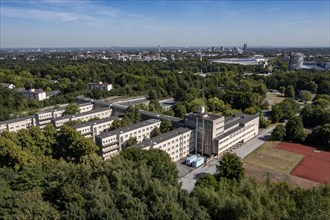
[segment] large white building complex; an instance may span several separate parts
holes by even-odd
[[[226,150],[240,143],[244,143],[254,137],[258,134],[259,122],[259,114],[253,115],[241,114],[234,117],[228,117],[220,116],[204,113],[190,113],[185,118],[185,124],[186,126],[195,130],[196,141],[195,144],[195,153],[199,153],[203,155],[208,155],[208,156],[221,154]]]
[[[43,112],[38,112],[35,114],[36,124],[38,126],[41,128],[43,128],[48,124],[50,124],[52,119],[54,119],[62,117],[64,112],[65,112],[65,108],[61,108],[57,109],[51,109],[47,111]],[[87,104],[82,104],[78,105],[78,107],[80,111],[80,113],[83,113],[88,112],[93,110],[93,104],[85,103]]]
[[[16,132],[22,129],[27,129],[36,126],[42,128],[51,123],[57,130],[66,123],[73,121],[80,121],[82,123],[71,126],[86,138],[92,138],[95,143],[99,148],[98,153],[106,160],[117,154],[127,147],[127,141],[134,137],[138,143],[133,146],[138,147],[146,150],[151,149],[160,149],[166,152],[174,162],[185,158],[191,154],[199,154],[202,156],[215,156],[220,155],[230,148],[236,145],[247,142],[258,134],[259,120],[259,114],[253,115],[239,114],[234,117],[226,117],[219,115],[205,113],[203,106],[200,112],[189,113],[182,119],[143,110],[140,111],[142,121],[116,130],[109,131],[114,120],[121,119],[119,113],[123,113],[127,106],[119,106],[114,104],[108,107],[109,103],[97,100],[93,100],[79,105],[80,113],[72,115],[63,116],[64,108],[60,109],[55,109],[37,113],[33,116],[5,121],[0,122],[0,133],[6,130],[12,132]],[[166,133],[155,136],[155,129],[160,127],[162,121],[169,120],[172,122],[172,130]]]

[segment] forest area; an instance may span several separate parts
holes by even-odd
[[[127,62],[92,60],[76,61],[45,58],[37,62],[26,60],[6,60],[0,63],[0,83],[12,83],[18,88],[41,88],[47,91],[59,90],[61,95],[39,102],[33,99],[26,100],[20,93],[0,87],[0,121],[14,118],[23,111],[27,114],[32,114],[37,109],[46,106],[53,106],[60,104],[74,102],[77,95],[83,95],[97,99],[112,96],[123,96],[152,95],[157,98],[174,97],[177,103],[169,114],[173,114],[178,117],[195,109],[202,102],[203,90],[205,98],[209,101],[210,111],[221,111],[226,115],[232,115],[239,111],[250,113],[255,113],[268,108],[268,104],[265,100],[267,89],[276,89],[281,90],[290,86],[297,95],[301,89],[319,94],[325,94],[330,95],[330,77],[328,72],[314,71],[287,71],[286,62],[272,61],[275,66],[272,76],[259,76],[255,74],[247,76],[243,73],[259,71],[256,66],[246,66],[219,64],[211,64],[206,61],[201,62],[196,60],[175,61],[167,62]],[[97,89],[87,90],[87,83],[100,81],[113,84],[114,89],[108,92]],[[205,77],[198,75],[201,70],[209,74]],[[55,79],[58,83],[51,81]]]
[[[91,140],[86,139],[69,126],[65,125],[58,131],[48,124],[43,131],[36,127],[16,133],[3,132],[0,137],[0,219],[248,219],[330,219],[330,186],[326,184],[316,188],[304,189],[281,182],[259,182],[244,177],[244,169],[238,169],[242,162],[236,158],[235,169],[229,167],[227,171],[219,170],[215,176],[206,175],[199,179],[192,193],[182,190],[178,178],[178,172],[175,165],[164,151],[156,150],[143,150],[131,147],[109,161],[105,161],[97,154],[98,148]],[[49,60],[45,58],[39,62],[19,60],[8,60],[0,63],[0,83],[14,83],[16,87],[35,88],[42,88],[46,91],[61,90],[61,95],[41,102],[24,99],[20,93],[0,87],[0,121],[14,118],[24,112],[31,115],[36,109],[46,106],[75,102],[76,95],[85,95],[94,98],[113,96],[125,96],[148,95],[151,99],[151,106],[139,106],[152,111],[161,111],[158,100],[162,98],[174,97],[176,102],[173,109],[163,113],[179,117],[197,109],[203,101],[203,94],[209,112],[221,113],[226,116],[241,112],[253,114],[269,108],[268,104],[265,100],[267,89],[276,89],[285,93],[286,98],[283,102],[273,106],[270,118],[273,123],[288,121],[286,125],[277,125],[273,135],[276,139],[307,143],[325,147],[330,146],[330,76],[329,72],[309,71],[287,71],[285,63],[278,63],[271,76],[244,75],[245,72],[254,72],[256,67],[211,64],[194,60],[170,62],[124,62],[87,60],[83,61]],[[294,99],[302,89],[316,94],[312,103],[307,104],[301,109]],[[88,92],[86,83],[99,81],[113,83],[114,89],[109,92],[103,92],[96,89]],[[234,170],[240,170],[239,175],[226,175]],[[205,77],[198,75],[201,69],[209,74]],[[133,108],[131,119],[139,120]],[[310,133],[305,132],[305,128],[311,129]],[[129,120],[121,120],[128,124]],[[50,82],[57,79],[58,83]],[[119,123],[117,127],[125,126]]]
[[[0,138],[0,185],[2,193],[0,195],[0,219],[188,219],[319,219],[330,219],[330,186],[326,184],[316,188],[304,189],[289,185],[283,182],[271,182],[269,179],[261,183],[244,177],[244,171],[242,163],[236,155],[228,154],[221,162],[218,172],[215,176],[208,174],[199,179],[192,193],[182,190],[178,178],[178,172],[175,165],[167,154],[160,150],[144,150],[132,147],[127,149],[109,161],[105,161],[96,154],[97,148],[91,140],[86,139],[69,126],[63,126],[60,131],[56,131],[53,127],[48,125],[42,132],[39,128],[33,128],[29,130],[22,130],[17,133],[4,132]]]

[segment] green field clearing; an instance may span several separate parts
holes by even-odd
[[[246,163],[261,167],[262,168],[288,174],[293,170],[296,165],[300,162],[303,157],[303,155],[298,154],[278,149],[275,147],[281,142],[275,142],[271,141],[267,142],[247,156],[242,160]]]
[[[271,100],[272,105],[280,103],[286,98],[277,94],[269,93],[268,91],[266,98],[270,100]]]

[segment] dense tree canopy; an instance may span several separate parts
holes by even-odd
[[[75,114],[80,113],[80,111],[79,107],[76,103],[72,103],[67,106],[66,107],[64,113],[63,111],[63,115],[71,115]]]
[[[285,129],[286,133],[285,137],[287,140],[300,141],[304,141],[306,135],[304,131],[303,125],[301,117],[297,116],[290,118],[286,125]]]
[[[219,164],[217,168],[219,175],[220,178],[233,179],[239,181],[243,178],[244,172],[243,164],[240,159],[236,154],[230,153],[225,153],[221,159],[220,158]]]

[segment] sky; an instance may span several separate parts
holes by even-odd
[[[295,47],[330,46],[330,6],[329,0],[310,1],[306,0],[283,0],[271,1],[265,0],[251,1],[247,0],[243,1],[232,0],[228,1],[187,0],[183,1],[175,0],[152,0],[138,1],[118,0],[114,1],[90,0],[0,0],[0,48],[45,47],[106,47],[117,46],[128,47],[187,46],[241,46],[246,43],[250,46],[274,46]]]

